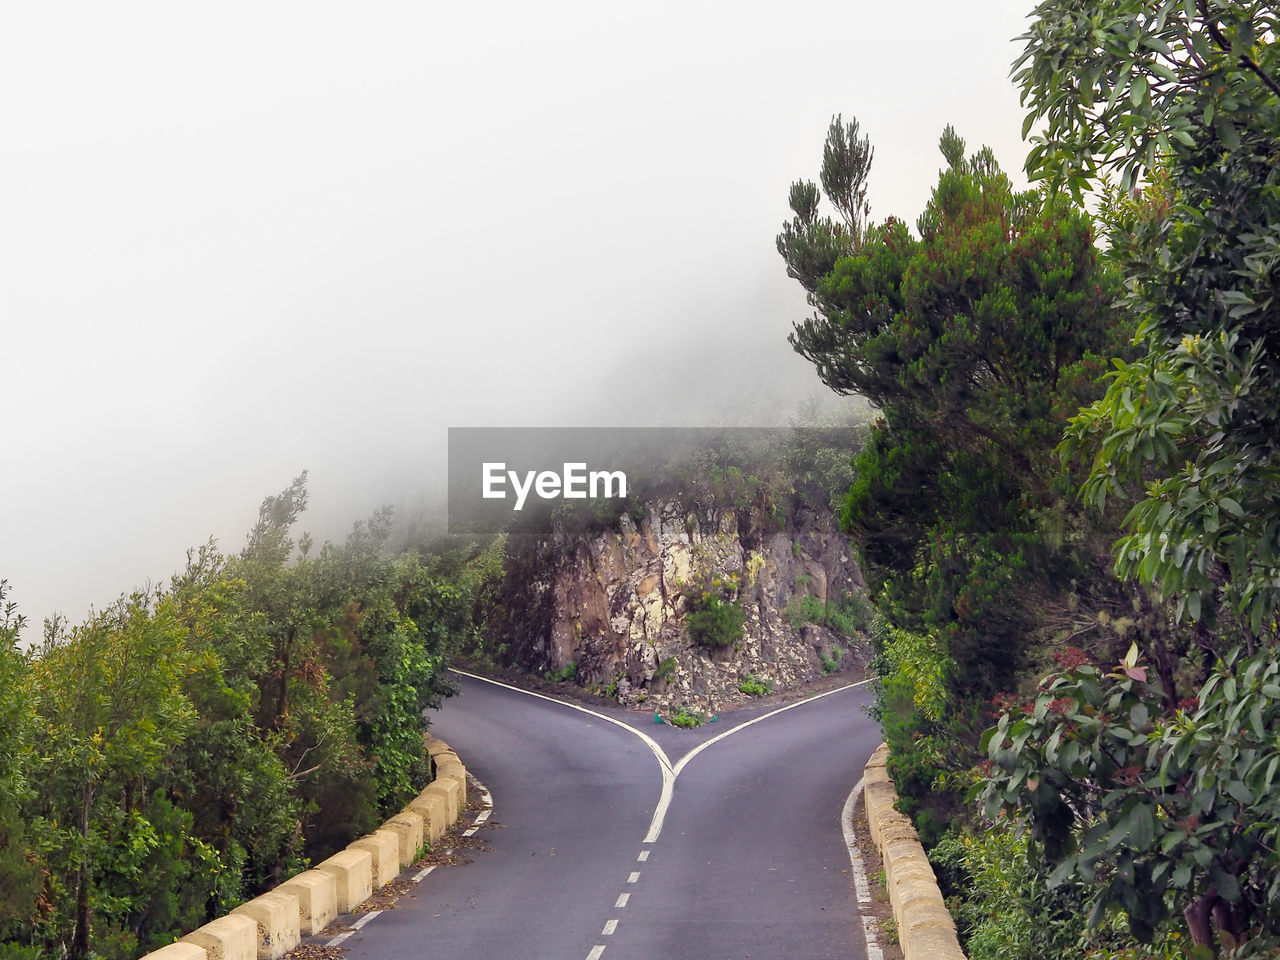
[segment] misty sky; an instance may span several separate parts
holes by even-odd
[[[262,498],[309,468],[312,508],[303,526],[336,537],[384,501],[406,502],[440,484],[447,426],[771,424],[785,419],[786,401],[820,393],[822,385],[784,339],[806,305],[773,247],[792,179],[816,177],[830,116],[857,116],[876,148],[869,193],[874,220],[894,213],[914,223],[941,166],[937,137],[950,121],[973,148],[987,142],[1012,174],[1021,167],[1020,107],[1007,75],[1033,2],[831,3],[199,3],[8,3],[0,17],[0,339],[3,473],[0,477],[0,576],[35,626],[56,609],[74,621],[149,578],[160,582],[182,565],[186,548],[215,535],[226,551],[239,550]]]

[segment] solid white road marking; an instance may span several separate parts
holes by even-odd
[[[871,903],[871,895],[864,862],[857,846],[855,834],[852,827],[852,816],[857,797],[864,785],[864,779],[860,779],[852,789],[845,801],[841,815],[841,825],[845,843],[850,859],[856,894],[859,904],[864,905]]]
[[[641,739],[659,761],[662,774],[662,786],[659,800],[652,817],[649,829],[642,842],[653,843],[659,838],[673,794],[675,781],[681,771],[702,751],[740,730],[792,709],[871,682],[874,677],[842,686],[798,701],[737,725],[693,748],[673,767],[668,756],[659,744],[646,733],[616,718],[581,705],[523,689],[506,683],[456,668],[449,668],[455,673],[585,713],[620,727]]]
[[[699,754],[711,746],[748,727],[782,713],[844,691],[869,683],[878,678],[872,677],[836,688],[798,701],[766,713],[758,717],[745,721],[698,745],[683,756],[673,768],[674,775],[678,777],[681,771]]]
[[[860,778],[847,797],[841,811],[841,827],[850,859],[858,903],[864,906],[870,904],[872,898],[865,870],[865,864],[857,845],[856,838],[852,825],[852,813],[858,796],[864,786],[864,778]],[[862,923],[866,947],[867,960],[883,960],[883,953],[878,941],[874,917],[863,914]]]
[[[376,910],[367,913],[351,925],[350,929],[328,941],[324,946],[335,947],[340,945],[366,924],[384,911]],[[492,812],[492,796],[489,790],[472,776],[471,779],[475,781],[479,795],[486,808],[475,818],[475,823],[480,823],[487,819]],[[415,873],[411,879],[411,883],[419,883],[435,869],[437,865],[430,865]],[[474,826],[463,835],[471,836],[475,831]],[[446,849],[445,856],[452,855],[452,849]]]
[[[602,935],[609,936],[613,935],[615,932],[619,921],[616,919],[611,919],[606,922],[602,930]]]
[[[652,737],[620,720],[581,705],[551,697],[455,668],[451,668],[455,673],[488,683],[585,713],[620,727],[641,739],[649,748],[660,764],[662,781],[660,797],[644,842],[654,842],[660,833],[663,821],[673,793],[675,777],[668,757],[661,747]]]
[[[706,749],[743,729],[782,713],[841,692],[868,684],[877,678],[871,677],[800,700],[739,724],[701,743],[688,752],[673,766],[663,748],[646,733],[616,718],[581,705],[527,690],[467,671],[451,668],[455,673],[585,713],[624,729],[643,741],[659,762],[662,775],[662,789],[647,833],[642,843],[649,844],[656,842],[662,831],[666,813],[671,802],[677,777],[694,758]],[[859,904],[869,903],[870,897],[864,868],[852,834],[851,811],[857,795],[864,783],[860,780],[849,794],[842,811],[842,829],[851,859]],[[867,946],[867,960],[883,960],[883,953],[878,943],[872,918],[862,917]],[[605,949],[605,945],[595,945],[587,956],[587,960],[599,960]],[[620,908],[626,905],[630,894],[621,894],[615,906]],[[627,882],[632,885],[638,881],[640,872],[632,872]],[[636,859],[645,861],[649,851],[645,850]],[[336,946],[348,933],[330,944]],[[862,899],[865,887],[867,900]]]

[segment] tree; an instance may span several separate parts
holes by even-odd
[[[32,842],[20,813],[32,795],[31,774],[31,750],[34,733],[30,661],[18,645],[24,621],[15,604],[7,599],[8,583],[0,579],[0,941],[32,924],[36,912],[39,887],[39,869],[32,852]]]
[[[195,713],[181,686],[185,671],[181,626],[163,610],[154,610],[150,595],[138,593],[122,599],[46,649],[35,663],[38,715],[42,730],[38,806],[52,840],[51,865],[57,881],[69,894],[73,932],[67,950],[73,960],[85,960],[95,948],[91,923],[96,910],[117,922],[137,906],[132,896],[109,899],[101,887],[106,872],[113,868],[132,882],[144,876],[152,827],[143,808],[149,785],[162,777],[169,754],[189,732]],[[113,857],[121,849],[132,851],[132,857]]]
[[[1196,944],[1211,944],[1210,916],[1233,944],[1280,933],[1280,878],[1275,871],[1275,850],[1280,831],[1280,805],[1275,788],[1280,770],[1280,750],[1273,732],[1280,717],[1280,663],[1270,651],[1244,657],[1235,652],[1218,664],[1198,695],[1170,709],[1157,685],[1152,685],[1135,644],[1124,659],[1108,672],[1098,668],[1077,651],[1062,660],[1063,671],[1044,679],[1036,699],[1006,713],[984,739],[987,775],[983,791],[986,815],[993,820],[1008,814],[1029,830],[1049,889],[1080,883],[1092,890],[1092,926],[1110,906],[1124,911],[1134,937],[1147,942],[1176,906],[1182,908]]]
[[[840,222],[818,216],[813,184],[796,183],[791,192],[795,217],[777,240],[790,274],[803,284],[816,313],[796,326],[790,340],[832,390],[868,397],[884,414],[858,460],[842,521],[856,541],[870,584],[898,606],[899,625],[943,630],[960,669],[957,685],[994,692],[1016,667],[1028,627],[1008,591],[1026,571],[1055,562],[1037,542],[1035,511],[1060,502],[1065,485],[1047,454],[1059,440],[1064,415],[1094,396],[1103,361],[1117,346],[1110,307],[1112,280],[1100,264],[1089,219],[1062,199],[1044,194],[1015,192],[988,149],[965,158],[964,143],[949,126],[939,144],[947,165],[917,226],[918,240],[899,219],[867,227],[861,189],[833,192],[827,184],[862,184],[870,165],[871,148],[848,149],[858,127],[836,120],[829,132],[822,177],[828,198],[842,213]],[[831,170],[842,162],[850,166],[840,177]]]
[[[777,240],[790,274],[804,285],[815,314],[795,326],[790,341],[835,392],[865,395],[883,414],[854,463],[854,479],[843,504],[842,525],[858,546],[859,564],[890,623],[874,635],[884,677],[878,710],[890,745],[890,768],[926,842],[936,841],[961,808],[961,790],[940,786],[943,773],[963,768],[976,751],[982,699],[1015,684],[1039,641],[1050,640],[1059,623],[1046,627],[1044,608],[1054,606],[1073,619],[1072,585],[1098,579],[1089,549],[1080,545],[1096,532],[1067,503],[1075,482],[1052,454],[1068,415],[1098,396],[1106,359],[1121,348],[1113,312],[1114,278],[1101,263],[1089,217],[1058,195],[1015,191],[988,148],[967,156],[964,141],[948,126],[939,143],[946,165],[913,234],[900,219],[868,225],[862,191],[872,153],[838,117],[829,131],[823,171],[824,191],[840,218],[820,217],[815,186],[801,182],[791,188],[794,217]],[[944,691],[927,713],[913,706],[919,676],[934,676]],[[857,184],[837,192],[828,184]]]
[[[1231,0],[1168,2],[1050,0],[1038,6],[1017,76],[1031,109],[1026,124],[1047,124],[1026,164],[1031,175],[1069,184],[1079,194],[1109,171],[1119,171],[1123,190],[1147,177],[1148,203],[1111,203],[1110,235],[1145,355],[1133,364],[1119,364],[1107,395],[1074,422],[1074,438],[1098,445],[1085,497],[1094,504],[1131,496],[1128,484],[1140,485],[1117,556],[1118,573],[1138,577],[1178,601],[1178,614],[1213,624],[1218,607],[1242,617],[1249,634],[1274,636],[1280,601],[1280,225],[1280,24],[1274,4]]]
[[[1151,585],[1204,647],[1203,668],[1182,680],[1195,695],[1181,708],[1151,701],[1136,651],[1105,681],[1082,670],[1052,680],[1031,711],[1007,713],[989,739],[994,771],[987,797],[1034,823],[1048,861],[1107,878],[1097,907],[1121,906],[1139,936],[1161,919],[1163,891],[1177,892],[1194,942],[1210,950],[1215,934],[1256,944],[1278,931],[1271,781],[1279,765],[1272,741],[1280,595],[1280,94],[1279,22],[1274,4],[1223,0],[1141,3],[1134,0],[1047,0],[1037,8],[1017,70],[1031,126],[1045,124],[1027,161],[1028,173],[1081,194],[1102,185],[1111,252],[1124,277],[1123,305],[1138,331],[1139,358],[1117,363],[1107,394],[1073,420],[1065,454],[1086,446],[1094,453],[1083,496],[1094,507],[1118,501],[1129,509],[1116,555],[1116,572]]]

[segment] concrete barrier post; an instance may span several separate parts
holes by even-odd
[[[372,894],[373,863],[371,854],[367,851],[348,847],[319,864],[316,869],[335,877],[336,908],[339,913],[349,913]]]
[[[375,890],[394,879],[400,873],[399,850],[399,837],[392,831],[380,829],[372,833],[360,838],[348,845],[347,850],[366,850],[372,858],[373,870],[373,886]]]
[[[337,917],[337,883],[334,875],[317,869],[312,869],[294,876],[277,888],[280,892],[293,894],[298,900],[301,933],[311,937],[321,932]]]
[[[888,747],[881,743],[864,769],[864,806],[872,839],[880,853],[901,947],[906,960],[966,960],[959,944],[954,921],[946,907],[933,870],[909,818],[893,808],[898,796],[887,771]]]
[[[232,915],[245,915],[257,923],[257,960],[278,960],[300,943],[300,914],[298,897],[294,894],[277,888],[252,899],[232,910]]]
[[[208,960],[208,953],[201,947],[194,943],[180,940],[162,947],[145,955],[141,960]]]
[[[399,863],[402,868],[410,865],[414,860],[419,849],[423,845],[424,831],[424,816],[411,809],[407,808],[384,823],[383,828],[395,833],[399,839]]]
[[[258,931],[256,923],[248,916],[230,914],[212,921],[181,938],[180,942],[191,943],[203,949],[209,960],[256,960]]]
[[[447,812],[445,797],[439,792],[424,792],[409,802],[407,809],[419,814],[424,820],[424,839],[434,846],[439,842],[446,826]]]

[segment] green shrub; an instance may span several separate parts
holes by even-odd
[[[678,727],[688,729],[696,728],[704,723],[704,717],[700,714],[690,711],[683,704],[667,717],[668,722],[672,725]]]
[[[863,594],[846,592],[839,601],[828,601],[824,603],[811,594],[788,600],[785,614],[793,630],[798,631],[807,623],[824,626],[847,638],[852,639],[870,632],[874,614],[873,608]]]
[[[1093,885],[1071,880],[1051,890],[1028,858],[1027,834],[1014,832],[1010,824],[994,823],[979,832],[951,832],[934,847],[930,856],[969,960],[1039,960],[1043,957],[1078,956],[1101,960],[1174,960],[1185,956],[1186,940],[1174,922],[1157,929],[1151,944],[1137,945],[1122,916],[1111,915],[1094,929],[1088,929],[1089,904],[1096,892]]]
[[[750,696],[762,696],[771,692],[772,686],[771,682],[759,680],[752,675],[748,675],[739,682],[738,687],[739,691],[744,694]]]
[[[704,590],[691,598],[691,610],[686,617],[686,625],[694,642],[712,648],[728,647],[742,638],[745,615],[738,602],[728,602],[712,591]]]
[[[560,683],[574,681],[577,676],[577,662],[570,662],[561,669],[554,671],[549,670],[544,672],[544,678],[553,682]]]
[[[676,671],[678,664],[675,657],[668,657],[661,661],[654,673],[652,679],[655,681],[661,681],[673,676]]]

